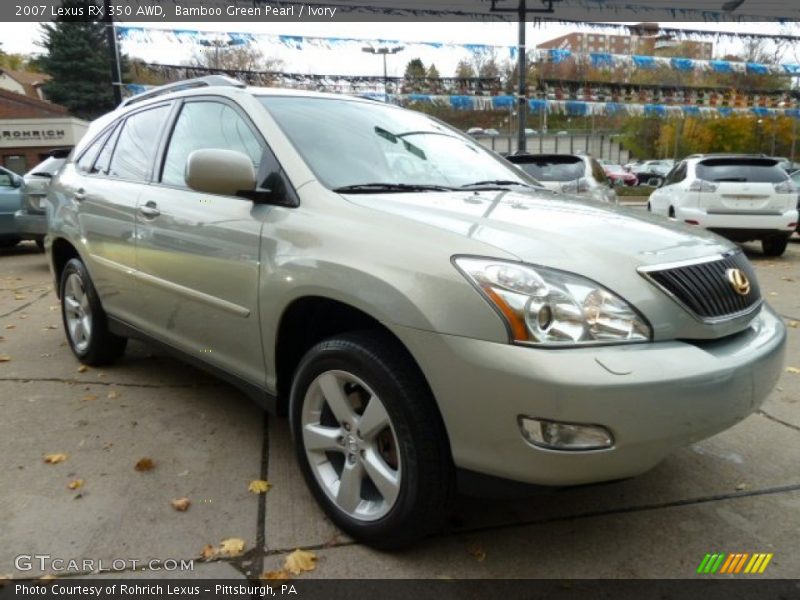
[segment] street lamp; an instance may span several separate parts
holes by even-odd
[[[217,70],[223,70],[220,60],[221,58],[221,50],[234,46],[238,46],[244,43],[240,40],[218,38],[211,40],[199,40],[198,44],[202,46],[215,49],[214,50],[213,66],[210,68]]]
[[[377,48],[370,46],[364,46],[361,51],[372,54],[382,55],[383,59],[384,98],[385,103],[388,103],[388,86],[387,63],[387,55],[392,54],[396,54],[404,50],[404,46],[382,47]]]

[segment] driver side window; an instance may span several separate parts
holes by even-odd
[[[231,107],[221,102],[207,101],[187,102],[183,107],[174,128],[165,160],[161,180],[163,184],[186,187],[184,174],[187,160],[192,151],[202,149],[221,149],[237,151],[245,154],[252,160],[254,167],[258,169],[264,149],[262,144],[242,117]]]

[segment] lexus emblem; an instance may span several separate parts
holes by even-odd
[[[726,278],[735,292],[739,295],[744,296],[748,295],[751,289],[751,284],[744,272],[742,270],[735,268],[726,270]]]

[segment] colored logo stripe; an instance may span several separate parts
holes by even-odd
[[[723,553],[707,553],[696,570],[697,574],[737,574],[741,573],[750,574],[762,574],[773,557],[773,553],[733,553],[729,554]]]

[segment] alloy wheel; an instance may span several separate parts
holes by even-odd
[[[90,344],[93,324],[91,308],[88,295],[81,279],[76,273],[70,273],[65,283],[63,301],[64,311],[68,334],[75,349],[78,353],[85,352]]]

